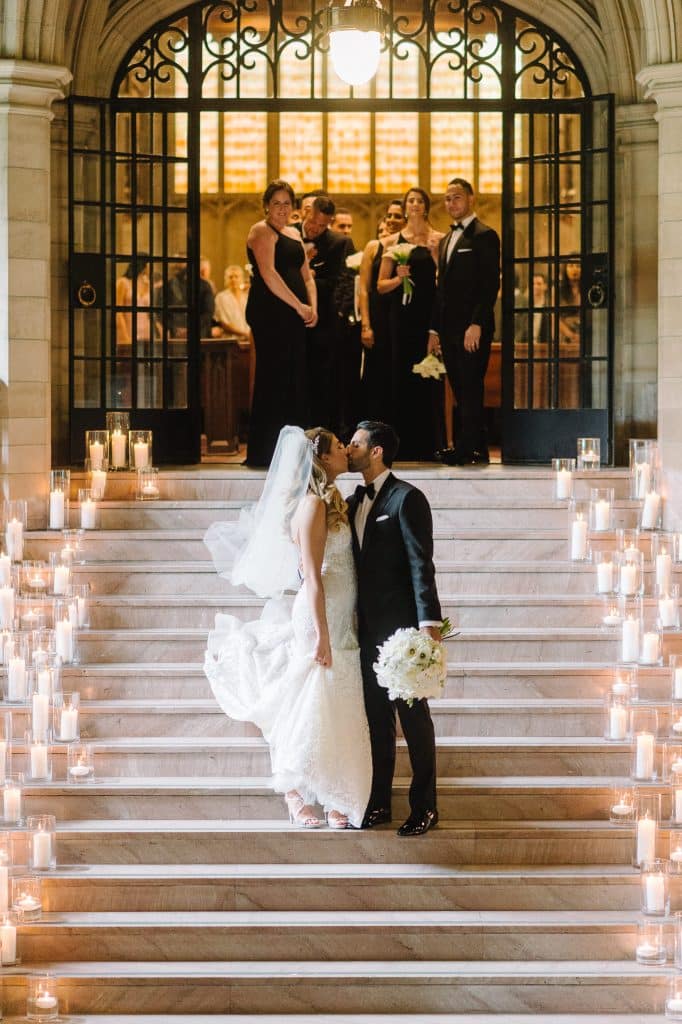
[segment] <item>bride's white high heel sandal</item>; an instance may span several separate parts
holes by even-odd
[[[328,827],[339,830],[343,830],[349,827],[348,816],[336,810],[332,810],[325,813]]]
[[[285,794],[285,800],[289,813],[290,823],[299,827],[304,828],[313,829],[321,827],[322,823],[312,812],[312,808],[304,803],[303,798],[297,793]]]

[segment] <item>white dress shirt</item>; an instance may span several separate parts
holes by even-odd
[[[460,221],[463,227],[460,229],[452,230],[451,235],[448,241],[446,256],[446,263],[450,261],[454,248],[461,237],[464,231],[475,218],[475,214],[471,214]]]

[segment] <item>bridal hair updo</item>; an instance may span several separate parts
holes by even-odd
[[[332,444],[336,439],[332,432],[322,427],[316,427],[304,432],[313,445],[313,460],[308,488],[308,492],[320,497],[325,502],[327,526],[329,530],[338,530],[342,524],[348,524],[347,504],[334,483],[329,483],[321,457],[330,452]]]

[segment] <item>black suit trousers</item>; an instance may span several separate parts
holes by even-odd
[[[474,451],[487,452],[487,433],[484,406],[484,382],[490,356],[492,337],[488,334],[482,333],[478,351],[468,353],[463,346],[463,331],[459,334],[446,334],[441,339],[441,345],[446,368],[456,401],[455,417],[455,450],[469,457]]]
[[[403,700],[391,701],[385,688],[378,685],[372,665],[376,658],[376,645],[362,644],[361,649],[361,664],[366,712],[370,731],[373,767],[373,779],[368,809],[390,808],[393,776],[395,768],[396,734],[395,714],[397,710],[408,749],[413,776],[409,796],[411,813],[417,814],[436,809],[436,761],[435,734],[427,700],[416,701],[411,707]]]

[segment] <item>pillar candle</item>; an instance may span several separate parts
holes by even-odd
[[[658,663],[659,658],[659,635],[655,632],[645,632],[642,638],[642,644],[640,658],[641,663],[650,665]]]
[[[649,779],[653,777],[654,771],[655,739],[652,733],[640,733],[636,736],[635,759],[635,776],[639,779]]]
[[[638,620],[629,618],[622,622],[622,649],[621,656],[623,662],[634,662],[638,660],[639,656],[639,639],[640,625]]]
[[[49,869],[52,857],[52,838],[50,833],[39,831],[32,834],[32,866],[37,869]]]
[[[30,757],[31,777],[34,779],[45,779],[48,775],[48,749],[45,744],[37,743],[32,743],[30,749]]]
[[[106,471],[98,469],[94,469],[91,474],[90,487],[93,500],[102,500],[104,496],[107,476]]]
[[[18,787],[10,786],[3,789],[3,815],[5,823],[16,823],[20,820],[21,814],[21,791]]]
[[[577,519],[572,522],[571,537],[571,560],[581,560],[585,559],[587,552],[587,523],[579,512]]]
[[[644,875],[644,900],[647,913],[652,913],[663,914],[665,910],[665,881],[663,876],[659,874]]]
[[[88,615],[87,598],[78,595],[77,600],[78,624],[79,627],[85,627],[88,619]]]
[[[96,525],[96,502],[90,499],[89,498],[81,503],[80,515],[81,529],[95,529]]]
[[[625,707],[618,705],[610,706],[609,713],[609,735],[612,740],[622,740],[626,738],[627,734],[627,721],[628,713]]]
[[[46,668],[42,668],[38,670],[37,677],[37,683],[38,693],[49,698],[51,694],[52,683],[50,670]]]
[[[613,591],[613,582],[614,572],[613,574],[614,565],[612,561],[604,561],[597,564],[597,589],[598,593],[609,593]]]
[[[145,468],[148,466],[148,444],[145,442],[139,441],[134,443],[133,449],[134,459],[134,466],[136,469]]]
[[[637,590],[637,584],[638,570],[637,565],[630,562],[626,562],[620,566],[620,581],[619,588],[622,595],[627,596],[634,595]]]
[[[664,591],[669,592],[672,581],[672,559],[670,554],[664,548],[656,557],[656,584]]]
[[[13,701],[21,701],[25,699],[26,695],[26,669],[25,662],[23,657],[15,657],[10,659],[8,667],[8,700]]]
[[[102,443],[98,441],[90,442],[89,451],[90,462],[92,470],[101,470],[103,461],[104,451],[104,447]]]
[[[6,770],[7,750],[8,745],[6,741],[0,738],[0,776],[4,779]]]
[[[63,491],[59,490],[55,490],[50,493],[49,506],[49,529],[63,529],[65,525],[65,495]]]
[[[3,965],[10,965],[16,963],[16,927],[10,921],[0,923],[0,960]]]
[[[76,740],[78,736],[78,708],[66,707],[62,709],[60,717],[60,739],[63,741],[69,741]]]
[[[674,598],[670,597],[659,598],[659,603],[658,601],[660,623],[663,628],[669,628],[676,626],[676,602]]]
[[[648,817],[645,817],[637,821],[637,833],[636,860],[638,864],[650,862],[655,859],[656,851],[656,822]]]
[[[9,905],[9,871],[8,867],[4,865],[0,865],[0,913],[6,913]]]
[[[556,495],[557,499],[567,499],[571,497],[572,491],[572,473],[570,470],[562,469],[557,471],[556,482]]]
[[[682,700],[682,666],[676,666],[674,672],[674,699]]]
[[[600,531],[605,531],[609,529],[610,525],[610,502],[602,499],[597,502],[595,508],[595,530]]]
[[[126,461],[126,439],[119,429],[113,431],[111,438],[111,449],[112,467],[119,468],[125,467]]]
[[[0,552],[0,586],[9,586],[11,582],[11,559],[9,555]]]
[[[10,586],[0,586],[0,626],[3,628],[12,628],[14,620],[14,609],[15,605],[14,598],[14,589]]]
[[[67,592],[70,578],[70,573],[69,566],[65,565],[57,565],[54,570],[54,579],[53,592],[56,594],[66,594]]]
[[[677,824],[682,824],[682,789],[676,787],[675,792],[675,820]]]
[[[32,731],[34,737],[43,739],[46,738],[49,726],[49,696],[39,693],[34,693],[32,699]]]
[[[660,507],[660,495],[654,491],[650,491],[645,495],[642,517],[642,529],[655,529],[658,520]]]
[[[70,663],[73,659],[73,628],[71,623],[67,618],[57,622],[55,628],[56,652],[64,663]]]
[[[636,487],[636,497],[643,500],[650,489],[651,473],[651,469],[648,463],[639,463],[635,465]]]
[[[23,523],[14,518],[6,524],[6,539],[7,553],[10,559],[15,562],[23,560]]]

